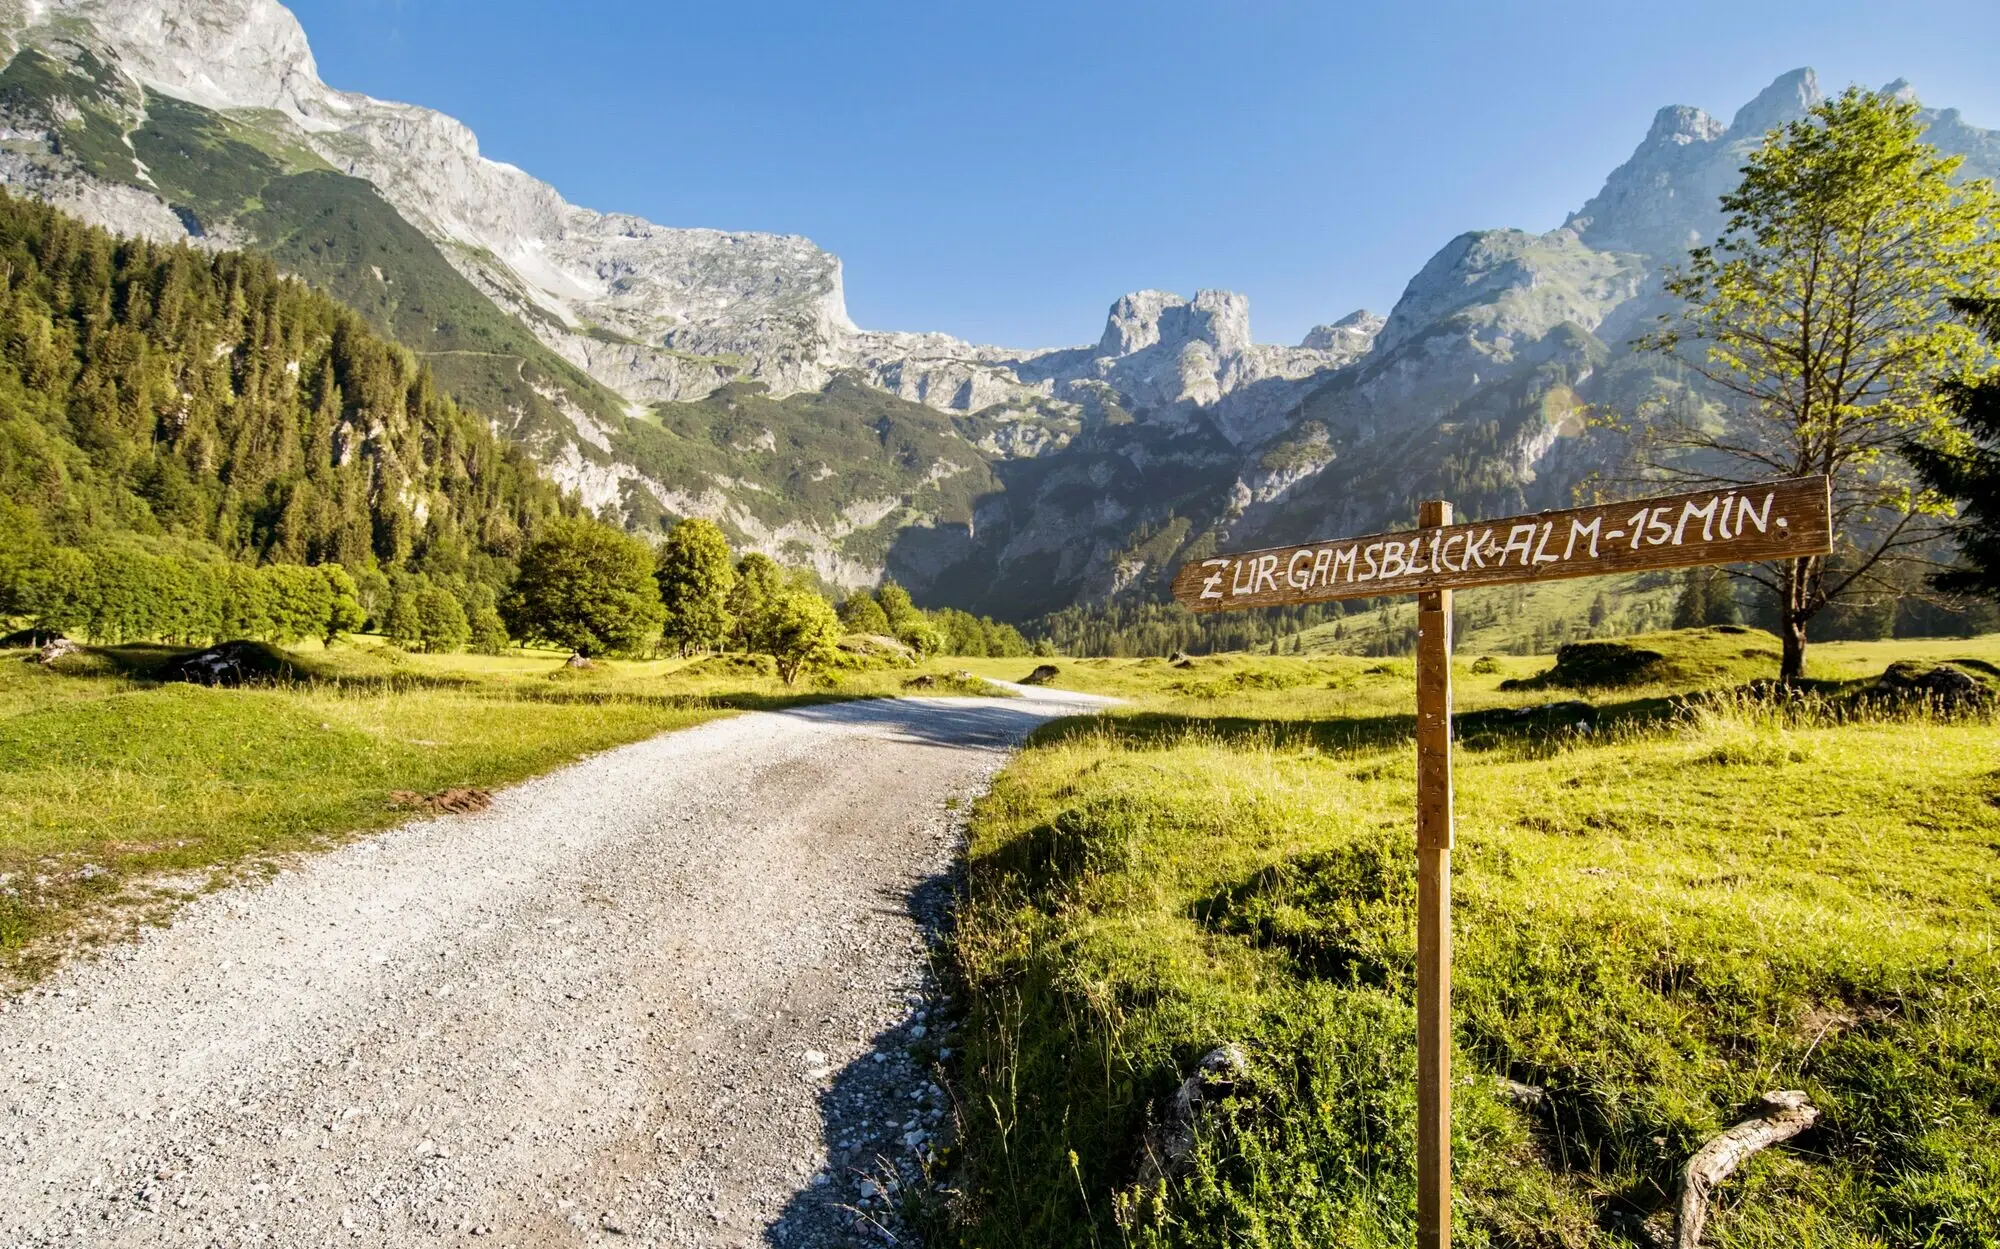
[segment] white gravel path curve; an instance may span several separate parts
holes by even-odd
[[[923,1066],[940,1024],[926,986],[925,925],[938,922],[967,809],[1024,733],[1053,716],[1094,712],[1103,700],[1021,687],[1024,698],[871,700],[743,715],[611,750],[504,792],[480,815],[419,821],[300,863],[267,884],[215,893],[132,945],[68,968],[0,1009],[0,1245],[182,1245],[645,1244],[797,1246],[866,1243],[888,1204],[867,1174],[929,1148],[947,1109]]]

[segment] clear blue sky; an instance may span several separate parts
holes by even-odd
[[[2000,17],[1991,0],[1793,4],[1757,0],[1545,3],[1134,3],[586,0],[293,0],[329,84],[438,108],[472,125],[488,155],[520,165],[587,207],[633,212],[664,224],[801,233],[844,258],[849,311],[864,328],[948,331],[977,341],[1036,347],[1096,340],[1109,302],[1129,289],[1222,287],[1248,293],[1257,338],[1284,343],[1361,305],[1386,313],[1413,272],[1455,233],[1482,227],[1554,228],[1629,154],[1661,104],[1692,103],[1726,118],[1781,71],[1812,64],[1826,87],[1910,78],[1926,101],[2000,128]]]

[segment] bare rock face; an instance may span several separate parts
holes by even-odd
[[[1248,445],[1278,430],[1301,396],[1368,352],[1382,321],[1367,312],[1352,314],[1318,341],[1295,348],[1256,343],[1252,337],[1247,296],[1208,289],[1189,299],[1170,292],[1147,290],[1124,295],[1110,306],[1103,334],[1094,346],[1012,352],[969,344],[943,335],[861,334],[855,339],[857,360],[874,383],[903,397],[949,411],[977,411],[995,404],[1049,399],[1092,412],[1111,402],[1142,421],[1174,427],[1208,420],[1234,445]]]
[[[654,361],[623,359],[612,376],[673,377],[673,384],[637,386],[642,399],[689,388],[685,357],[731,358],[731,370],[769,379],[779,391],[822,386],[852,325],[845,311],[838,260],[800,237],[661,227],[628,215],[602,214],[566,203],[553,188],[512,166],[482,157],[474,134],[459,121],[428,109],[335,90],[323,84],[297,18],[275,0],[49,0],[0,11],[0,30],[15,47],[93,43],[119,69],[154,91],[218,110],[261,110],[260,125],[283,129],[339,171],[366,179],[479,287],[569,358],[590,367],[592,352],[572,338],[626,340]],[[91,216],[114,227],[136,219],[127,205]],[[155,212],[143,232],[165,234],[163,214]]]
[[[1566,222],[1588,246],[1602,250],[1636,252],[1671,262],[1683,259],[1688,248],[1712,240],[1723,225],[1718,199],[1737,184],[1744,161],[1772,128],[1803,117],[1823,99],[1813,70],[1803,67],[1780,76],[1738,112],[1727,126],[1696,107],[1676,106],[1660,109],[1648,133],[1631,157],[1608,177],[1603,188]]]
[[[1368,350],[1385,323],[1384,318],[1363,308],[1329,325],[1316,325],[1309,331],[1300,344],[1301,348],[1336,352],[1355,358]]]

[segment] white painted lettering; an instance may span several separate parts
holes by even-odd
[[[1553,530],[1553,521],[1543,523],[1532,560],[1537,563],[1559,562],[1559,556],[1543,554]]]
[[[1589,556],[1592,560],[1598,558],[1597,544],[1599,539],[1602,520],[1602,516],[1593,518],[1587,526],[1573,518],[1563,559],[1568,560],[1574,553],[1579,536],[1589,535]]]
[[[1202,567],[1213,570],[1204,576],[1200,599],[1223,598],[1221,587],[1224,577],[1224,571],[1232,561],[1225,559],[1210,559],[1204,561]]]
[[[1536,526],[1531,523],[1512,525],[1505,544],[1496,563],[1504,568],[1509,556],[1518,550],[1521,556],[1521,563],[1524,567],[1529,563]]]
[[[1739,500],[1738,521],[1737,530],[1740,536],[1748,533],[1748,524],[1754,523],[1760,534],[1767,532],[1771,509],[1775,494],[1767,494],[1763,504],[1761,513],[1753,509],[1747,497]]]
[[[1255,562],[1247,560],[1238,560],[1233,563],[1230,594],[1233,596],[1253,592],[1255,587]],[[1246,584],[1244,578],[1247,572],[1249,579]]]
[[[1444,538],[1440,555],[1440,562],[1447,571],[1460,572],[1465,571],[1465,560],[1462,555],[1457,565],[1451,562],[1451,549],[1454,542],[1463,544],[1469,541],[1470,533],[1458,532]]]
[[[1707,541],[1713,540],[1713,524],[1716,511],[1720,502],[1719,498],[1711,497],[1705,507],[1698,508],[1690,501],[1684,504],[1679,518],[1674,528],[1672,541],[1675,546],[1681,545],[1688,522],[1699,515],[1703,520],[1702,540]]]
[[[1350,545],[1336,551],[1329,580],[1329,585],[1339,580],[1344,566],[1346,582],[1351,583],[1355,580],[1355,570],[1357,547]]]
[[[1287,564],[1285,578],[1288,585],[1297,590],[1307,589],[1310,584],[1310,562],[1312,551],[1302,549],[1294,552]],[[1302,561],[1308,561],[1308,568],[1304,573],[1299,570]]]
[[[1266,554],[1258,559],[1253,592],[1258,592],[1267,587],[1274,592],[1278,589],[1274,575],[1278,560],[1277,554]]]
[[[1665,545],[1674,535],[1673,527],[1668,518],[1671,508],[1654,508],[1646,524],[1645,538],[1649,545]]]
[[[1366,572],[1355,577],[1356,582],[1375,580],[1379,574],[1377,553],[1381,550],[1383,543],[1369,543],[1362,551],[1362,559]]]
[[[1309,585],[1318,586],[1330,584],[1328,577],[1333,558],[1333,548],[1323,547],[1317,551],[1314,561]]]
[[[1384,544],[1381,577],[1385,579],[1402,576],[1409,571],[1409,563],[1406,557],[1406,545],[1400,541],[1390,541]]]
[[[1644,535],[1644,528],[1651,509],[1643,509],[1628,520],[1627,524],[1632,533],[1631,548],[1637,550]]]

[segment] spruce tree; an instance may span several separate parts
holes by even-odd
[[[1905,450],[1927,487],[1955,503],[1957,520],[1952,533],[1960,553],[1959,565],[1934,575],[1932,583],[1942,590],[2000,598],[2000,378],[1990,376],[1978,380],[1950,380],[1941,391],[1954,418],[1955,429],[1930,444],[1915,444]],[[2000,349],[2000,298],[1966,298],[1953,303],[1958,314],[1980,330],[1987,343]]]

